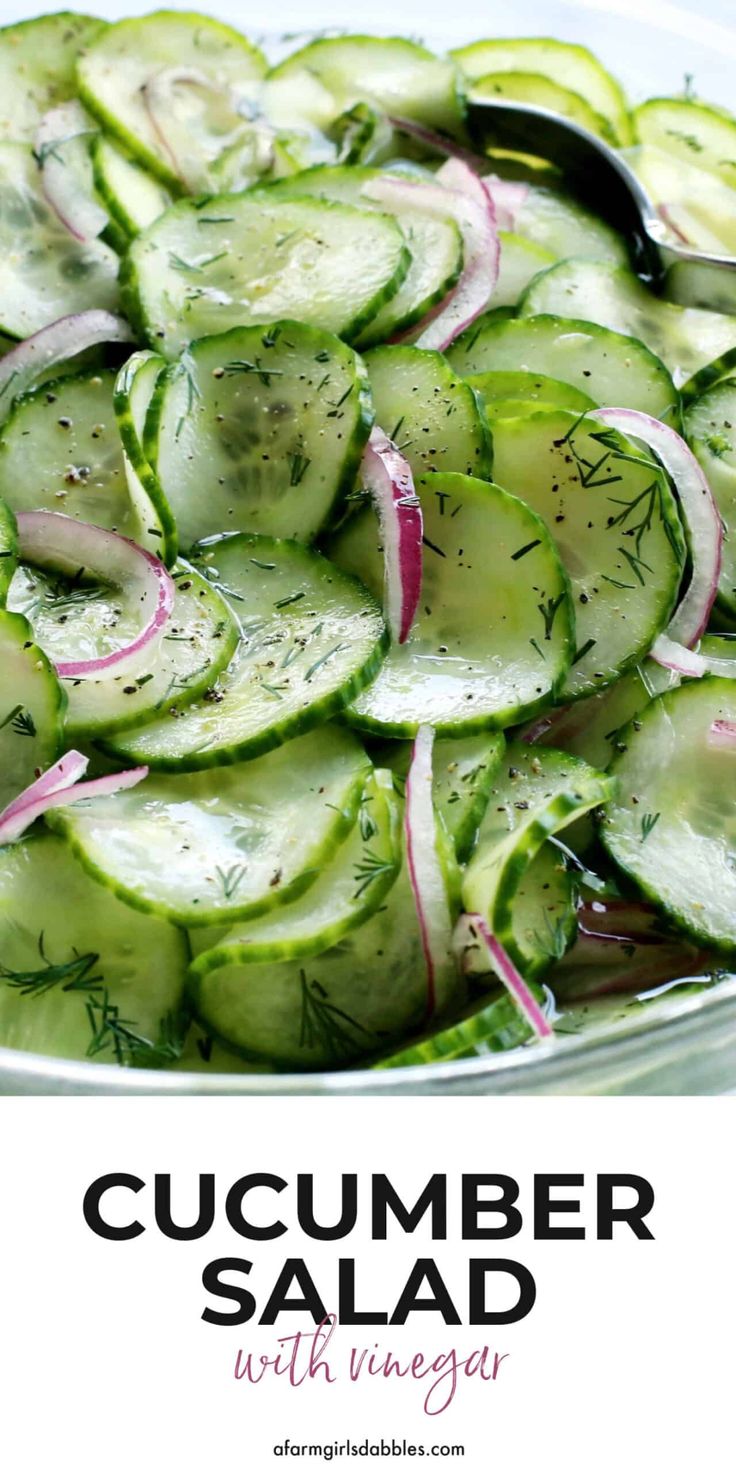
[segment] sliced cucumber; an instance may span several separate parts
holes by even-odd
[[[619,732],[657,695],[679,683],[679,677],[652,660],[646,660],[631,669],[603,691],[568,707],[550,712],[549,728],[534,735],[534,746],[551,746],[579,757],[598,768],[607,769],[616,750]],[[543,716],[538,723],[543,728]],[[715,653],[723,655],[719,648]]]
[[[337,944],[345,934],[364,923],[382,904],[397,877],[401,864],[401,835],[399,805],[393,791],[391,773],[379,770],[371,773],[365,785],[357,818],[352,830],[311,886],[298,898],[248,922],[242,922],[223,934],[212,949],[200,950],[192,966],[192,975],[201,976],[226,964],[252,964],[294,959],[315,955]]]
[[[456,1022],[438,1032],[434,1032],[393,1052],[374,1066],[379,1069],[417,1066],[483,1056],[515,1048],[531,1040],[533,1035],[530,1025],[508,993],[500,993],[493,1001],[482,1004],[475,1003],[475,1010]]]
[[[280,322],[266,326],[238,328],[195,342],[181,360],[168,369],[156,390],[146,426],[144,459],[150,462],[176,517],[181,543],[187,548],[204,536],[233,531],[247,531],[311,542],[354,483],[373,417],[365,369],[353,351],[333,335],[298,323]]]
[[[113,409],[122,446],[126,478],[133,503],[137,506],[150,502],[155,509],[162,531],[162,542],[158,553],[169,567],[175,562],[178,549],[178,531],[171,508],[155,472],[144,451],[143,443],[145,422],[155,389],[166,364],[158,354],[144,350],[133,354],[123,366],[115,381],[113,393]]]
[[[489,314],[462,334],[447,354],[454,369],[465,377],[491,371],[519,370],[548,375],[591,395],[598,405],[614,404],[639,409],[657,418],[676,422],[679,411],[679,396],[663,363],[640,342],[589,322],[546,314],[506,320]]]
[[[424,515],[425,548],[421,606],[406,643],[392,646],[376,680],[349,706],[348,717],[361,729],[389,736],[412,736],[422,723],[432,723],[439,734],[458,735],[511,725],[556,693],[568,670],[574,636],[567,580],[550,537],[538,515],[498,486],[449,472],[428,476],[416,483]],[[380,589],[383,574],[377,524],[372,511],[366,510],[340,530],[330,547],[337,564],[361,576],[373,591]]]
[[[626,151],[626,160],[641,180],[651,200],[664,208],[659,212],[668,226],[672,243],[683,244],[683,238],[697,250],[717,254],[736,254],[736,191],[695,164],[690,165],[660,148],[649,145],[641,145]],[[679,273],[676,267],[668,276],[668,290]]]
[[[385,346],[374,350],[366,356],[366,360],[377,421],[397,444],[416,476],[436,471],[452,471],[489,479],[492,471],[492,441],[486,420],[476,394],[451,370],[442,354],[422,350],[412,346]]]
[[[312,884],[356,819],[367,771],[367,759],[358,741],[347,730],[329,726],[250,763],[186,776],[154,776],[127,791],[49,812],[47,822],[63,835],[92,876],[135,908],[150,911],[187,926],[212,925],[258,915],[295,898]]]
[[[62,11],[0,28],[0,140],[33,143],[38,124],[44,112],[76,96],[76,64],[79,56],[106,24],[98,18],[66,11]]]
[[[92,370],[51,381],[34,392],[19,397],[0,434],[0,494],[15,512],[42,509],[53,511],[121,533],[160,554],[166,545],[160,516],[142,487],[135,501],[128,486],[122,448],[113,410],[113,390],[116,376],[113,370]],[[33,444],[33,455],[29,459],[28,446]]]
[[[18,550],[18,543],[16,522],[11,510],[4,502],[0,500],[0,610],[6,606],[7,594],[17,566]]]
[[[0,611],[0,811],[32,783],[38,773],[46,769],[60,754],[64,697],[55,672],[46,657],[34,642],[32,628],[22,616],[12,612]]]
[[[718,593],[719,604],[731,615],[736,615],[736,378],[723,380],[690,405],[685,414],[686,436],[706,475],[717,504],[724,528],[724,535]]]
[[[226,602],[206,579],[182,563],[173,572],[176,589],[174,607],[167,628],[149,663],[136,674],[102,679],[76,678],[62,681],[67,697],[65,732],[69,739],[111,734],[157,718],[165,711],[168,717],[205,695],[234,654],[239,638],[238,626]],[[87,658],[104,645],[112,627],[119,642],[124,611],[114,589],[95,583],[83,583],[23,567],[15,574],[8,598],[9,608],[28,617],[37,640],[52,659]]]
[[[629,258],[624,240],[602,220],[574,199],[559,190],[531,183],[525,198],[515,214],[514,223],[515,231],[560,259],[572,256],[610,262],[615,265],[625,265]]]
[[[665,475],[654,461],[630,442],[599,429],[593,413],[586,417],[558,410],[533,414],[523,419],[494,420],[495,473],[500,483],[527,502],[545,522],[558,547],[572,584],[575,610],[577,647],[561,698],[578,698],[610,684],[624,669],[641,660],[666,625],[675,604],[685,561],[685,547],[676,504]]]
[[[536,976],[563,953],[574,932],[574,913],[570,883],[562,856],[545,842],[575,819],[608,801],[615,792],[616,782],[578,759],[550,749],[537,750],[519,742],[507,747],[502,776],[492,788],[475,851],[463,879],[463,902],[467,913],[480,913],[525,976]],[[541,866],[532,873],[533,862]],[[556,870],[563,878],[556,880]]]
[[[172,202],[172,196],[162,183],[130,158],[104,134],[99,134],[92,142],[92,160],[94,181],[99,194],[114,221],[126,237],[131,238],[156,220]]]
[[[524,38],[482,40],[456,49],[450,53],[466,75],[473,81],[492,72],[499,73],[522,71],[535,72],[554,79],[557,84],[581,95],[596,111],[607,119],[620,143],[629,142],[631,131],[626,101],[622,88],[587,48],[551,38]]]
[[[159,770],[194,770],[253,757],[325,721],[348,704],[378,670],[388,639],[380,608],[362,584],[344,574],[322,556],[295,543],[240,534],[203,547],[195,565],[219,588],[235,610],[244,637],[231,663],[204,699],[105,743],[108,749],[123,760],[140,760]]]
[[[689,98],[653,98],[634,110],[632,120],[638,142],[655,147],[674,156],[680,163],[693,166],[715,176],[731,188],[736,188],[736,119],[726,112]]]
[[[140,18],[127,19],[107,27],[79,60],[77,72],[80,95],[90,111],[125,148],[174,190],[181,188],[181,179],[146,103],[146,85],[167,68],[195,70],[212,87],[226,91],[265,73],[266,64],[261,52],[234,29],[204,15],[162,11]],[[227,139],[208,129],[207,109],[195,95],[183,118],[192,154],[209,161],[219,153]]]
[[[411,255],[408,271],[398,290],[363,330],[358,340],[361,347],[381,342],[421,321],[431,309],[444,298],[459,278],[463,263],[463,245],[459,229],[453,218],[435,219],[418,211],[409,211],[396,217]],[[371,184],[382,177],[382,170],[365,167],[345,166],[320,166],[303,171],[269,186],[268,194],[278,198],[292,199],[312,196],[359,208],[380,212],[380,206],[373,202],[366,191]]]
[[[518,234],[501,231],[499,235],[501,250],[499,276],[493,294],[494,307],[506,306],[515,307],[532,279],[542,270],[553,264],[556,258],[553,252]]]
[[[465,863],[473,849],[494,778],[502,761],[505,749],[505,740],[502,732],[479,732],[468,736],[435,741],[433,753],[433,798],[435,806],[454,845],[458,862]],[[411,759],[411,744],[392,741],[381,748],[380,756],[390,767],[402,789]]]
[[[426,969],[413,897],[405,866],[382,906],[363,926],[344,935],[337,945],[310,959],[254,964],[231,962],[212,970],[190,972],[191,1001],[199,1021],[212,1034],[248,1059],[271,1059],[282,1065],[306,1069],[343,1064],[379,1052],[404,1034],[416,1029],[427,1017]],[[462,998],[462,989],[453,966],[438,973],[435,1016],[440,1016]]]
[[[387,112],[416,120],[441,131],[457,133],[463,122],[456,69],[452,63],[438,58],[421,45],[405,39],[358,35],[347,35],[334,38],[319,39],[296,51],[272,71],[271,77],[292,77],[306,71],[317,77],[335,96],[344,108],[364,99],[375,102]]]
[[[40,171],[30,146],[19,143],[0,143],[0,328],[11,337],[24,338],[59,318],[93,307],[115,309],[118,301],[118,257],[112,249],[99,240],[87,243],[76,241],[46,201],[41,188]]]
[[[734,749],[716,745],[709,739],[714,721],[736,722],[736,682],[729,680],[708,678],[689,682],[655,699],[620,736],[621,748],[611,767],[620,787],[602,820],[601,836],[609,854],[633,883],[679,927],[705,944],[733,951],[736,947],[736,767]]]
[[[580,389],[541,373],[519,370],[497,370],[468,376],[467,382],[481,397],[486,406],[487,412],[497,412],[497,406],[501,407],[515,401],[547,408],[559,407],[581,412],[597,407],[594,400]]]
[[[88,878],[59,838],[42,833],[21,843],[0,850],[0,1044],[37,1053],[116,1064],[151,1067],[175,1060],[183,1041],[182,995],[189,950],[183,933],[155,917],[138,915]]]
[[[681,384],[704,365],[736,345],[736,318],[721,313],[680,306],[655,296],[628,270],[589,260],[571,259],[550,268],[532,283],[520,305],[521,316],[563,311],[574,313],[584,311],[590,321],[641,340],[667,365],[676,384]]]
[[[584,97],[549,77],[530,70],[515,69],[506,71],[496,71],[473,80],[469,90],[470,99],[482,99],[504,97],[535,107],[541,107],[565,117],[610,143],[617,142],[614,130],[608,119],[594,109]]]
[[[121,286],[128,312],[152,345],[173,358],[193,339],[239,326],[292,318],[353,339],[398,289],[407,274],[411,257],[399,226],[390,217],[320,200],[279,200],[260,190],[219,196],[205,201],[180,201],[134,239],[121,268]]]

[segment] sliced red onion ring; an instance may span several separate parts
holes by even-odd
[[[7,805],[0,815],[0,823],[4,823],[24,810],[28,803],[49,796],[72,786],[84,776],[88,766],[88,758],[73,749],[68,752],[50,768],[33,782],[20,796]]]
[[[70,752],[38,780],[32,784],[0,814],[0,845],[11,843],[20,838],[33,823],[47,811],[53,808],[75,804],[86,799],[110,795],[138,784],[148,775],[148,768],[144,766],[84,782],[69,779],[69,772],[78,768],[81,759],[86,770],[87,760],[75,752]],[[66,763],[66,773],[59,778],[59,769]],[[56,772],[57,778],[51,777]]]
[[[541,1039],[548,1039],[553,1036],[553,1030],[531,990],[511,960],[505,949],[493,935],[482,916],[476,912],[462,916],[460,924],[465,930],[469,929],[475,940],[480,940],[488,955],[490,967],[507,989],[537,1037]]]
[[[677,432],[643,412],[625,408],[595,409],[595,417],[620,433],[638,438],[654,452],[671,478],[678,494],[688,529],[692,562],[692,576],[688,587],[664,635],[655,641],[651,653],[653,658],[668,668],[678,669],[676,658],[681,659],[680,673],[694,673],[694,662],[686,654],[705,631],[717,591],[721,568],[723,526],[709,484],[696,458]],[[680,651],[674,651],[677,645],[685,647]]]
[[[420,929],[427,976],[427,1017],[431,1018],[436,1008],[437,978],[442,968],[447,966],[452,944],[452,921],[445,877],[437,850],[437,827],[432,788],[432,756],[435,732],[433,726],[421,726],[415,739],[405,790],[405,813],[404,822],[407,863]]]
[[[35,137],[34,149],[41,166],[41,183],[45,198],[69,233],[81,243],[89,243],[96,239],[109,223],[109,215],[92,193],[86,192],[80,179],[62,153],[63,145],[73,139],[94,132],[94,127],[78,101],[71,100],[52,109],[42,116]]]
[[[423,521],[421,504],[415,491],[411,467],[391,441],[377,425],[372,430],[364,452],[361,468],[362,482],[371,495],[379,518],[384,554],[386,620],[393,639],[400,643],[405,642],[411,628],[420,597],[422,576]]]
[[[122,648],[97,659],[57,663],[57,672],[62,678],[118,676],[145,650],[149,655],[161,638],[174,604],[174,583],[165,567],[149,552],[128,539],[106,530],[55,512],[35,511],[18,514],[19,551],[22,559],[38,566],[51,566],[74,576],[82,569],[100,577],[102,581],[133,588],[133,597],[138,599],[141,617],[141,628],[134,640]]]
[[[498,229],[514,231],[516,227],[518,216],[529,194],[529,186],[524,183],[502,179],[494,175],[486,175],[481,178],[482,186],[490,196],[495,212]]]
[[[92,309],[84,312],[60,318],[19,343],[0,360],[0,403],[6,412],[14,398],[26,390],[41,373],[59,363],[75,356],[93,346],[107,342],[134,342],[134,335],[129,325],[123,318],[101,309]],[[12,399],[5,398],[12,389]]]
[[[393,129],[415,139],[441,155],[461,160],[476,172],[487,168],[489,161],[487,157],[465,147],[447,135],[435,131],[413,120],[396,115],[389,115],[386,120]]]
[[[415,340],[418,347],[443,351],[488,307],[498,278],[500,248],[492,198],[468,165],[454,158],[448,160],[438,172],[436,185],[388,174],[368,183],[363,190],[366,195],[399,216],[406,211],[419,210],[435,217],[456,219],[462,233],[464,248],[464,266],[459,281],[444,300],[425,319],[425,324]]]
[[[194,157],[189,132],[177,124],[174,106],[174,95],[176,88],[183,85],[197,87],[210,93],[223,95],[220,89],[206,73],[196,68],[169,66],[151,75],[141,89],[144,105],[152,127],[164,152],[167,156],[171,167],[184,186],[195,191],[204,186],[201,160]]]
[[[662,221],[672,232],[680,243],[687,245],[692,245],[692,242],[677,222],[676,215],[679,206],[660,203],[657,207],[657,211]]]
[[[716,720],[711,725],[708,737],[708,745],[716,748],[736,750],[736,722],[724,720]]]

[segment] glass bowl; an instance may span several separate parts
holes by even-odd
[[[588,1026],[583,1032],[507,1053],[415,1068],[294,1074],[173,1072],[127,1069],[96,1063],[71,1062],[0,1048],[0,1094],[129,1095],[231,1094],[239,1096],[299,1095],[684,1094],[720,1094],[736,1091],[736,975],[705,992],[679,996],[676,991],[649,1013],[645,1006],[626,1019]],[[445,9],[437,0],[404,6],[398,27],[402,34],[417,34],[438,50],[488,35],[549,35],[590,46],[620,78],[633,99],[679,92],[687,75],[702,98],[730,107],[736,44],[732,0],[698,0],[690,6],[654,0],[519,0],[510,10],[489,12],[486,0],[459,0],[453,8],[453,30],[448,31]],[[394,4],[375,0],[367,23],[364,10],[343,0],[286,0],[278,14],[283,34],[256,37],[277,57],[287,34],[293,46],[312,31],[333,28],[393,34],[398,28]],[[102,0],[91,9],[113,20],[154,7],[119,0]],[[202,0],[201,7],[243,28],[242,6],[235,0]],[[38,0],[8,0],[2,22],[29,18],[43,9]]]

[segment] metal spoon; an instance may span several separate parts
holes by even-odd
[[[636,174],[612,147],[576,123],[545,108],[501,99],[474,98],[471,94],[468,100],[468,126],[475,143],[481,147],[494,146],[521,152],[550,161],[566,175],[576,193],[627,239],[634,271],[653,289],[659,291],[667,284],[669,294],[681,302],[725,312],[736,312],[736,258],[704,253],[666,239],[667,228]]]

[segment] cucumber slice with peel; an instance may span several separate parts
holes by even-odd
[[[224,965],[272,962],[315,955],[337,944],[345,934],[364,923],[382,905],[398,874],[401,864],[401,838],[399,806],[389,772],[377,770],[370,774],[363,792],[356,824],[316,879],[300,897],[257,918],[239,924],[221,935],[212,949],[199,949],[208,936],[205,930],[199,934],[198,954],[191,967],[192,976],[201,976]]]
[[[183,563],[174,569],[175,601],[170,620],[148,663],[133,674],[104,678],[68,678],[61,681],[68,699],[64,727],[68,740],[112,734],[177,711],[205,695],[235,653],[240,631],[226,602],[205,578]],[[85,658],[99,645],[100,623],[105,637],[104,621],[114,622],[119,636],[121,607],[113,589],[95,583],[83,584],[23,567],[16,575],[11,586],[9,606],[29,618],[37,638],[51,658],[69,658],[72,646]]]
[[[619,736],[621,747],[610,769],[618,781],[618,793],[602,818],[601,835],[606,850],[625,875],[673,924],[704,944],[734,953],[736,944],[736,752],[731,744],[717,744],[711,736],[714,722],[736,723],[736,682],[726,679],[707,678],[689,682],[656,698]]]
[[[353,339],[400,287],[412,259],[399,226],[390,217],[320,200],[277,200],[261,189],[215,196],[206,202],[181,200],[135,238],[121,267],[121,289],[128,314],[154,348],[173,359],[194,339],[231,328],[289,318]]]
[[[311,885],[355,821],[369,767],[363,749],[350,732],[331,726],[308,735],[254,762],[186,776],[151,776],[134,789],[48,812],[47,823],[67,840],[85,868],[103,885],[136,909],[149,911],[186,926],[213,925],[256,916],[294,899]]]
[[[6,606],[7,594],[17,566],[18,554],[18,539],[15,518],[9,507],[4,502],[0,500],[0,610]]]
[[[560,260],[573,256],[608,262],[614,265],[627,265],[628,253],[623,239],[597,215],[560,190],[532,182],[514,215],[514,231]]]
[[[736,119],[726,112],[690,98],[654,98],[647,101],[633,111],[632,122],[638,141],[669,153],[680,163],[696,167],[714,176],[731,188],[736,188]]]
[[[130,239],[155,221],[172,202],[171,194],[160,181],[135,162],[104,134],[99,134],[92,140],[91,151],[94,184],[112,219],[124,236]]]
[[[412,258],[406,276],[396,292],[361,333],[358,340],[362,348],[404,332],[423,319],[430,310],[442,300],[457,282],[463,266],[463,244],[459,229],[453,218],[435,219],[416,210],[396,216]],[[269,196],[286,199],[312,196],[380,213],[380,206],[370,199],[370,185],[382,177],[382,170],[355,166],[319,166],[304,171],[269,186]]]
[[[664,473],[647,453],[642,453],[635,444],[601,430],[592,411],[586,418],[561,409],[514,419],[494,419],[495,472],[500,483],[527,502],[545,522],[558,547],[572,584],[575,609],[577,648],[560,698],[578,698],[610,684],[625,668],[640,661],[667,623],[676,601],[685,559],[685,545],[675,501]]]
[[[532,1030],[525,1017],[508,993],[501,993],[492,1000],[481,1003],[475,1002],[474,1009],[458,1021],[438,1031],[433,1032],[400,1048],[374,1065],[378,1069],[414,1067],[463,1059],[481,1057],[519,1047],[533,1038]],[[537,1001],[544,999],[540,990]]]
[[[17,613],[0,610],[0,811],[32,783],[39,772],[51,765],[60,754],[64,705],[64,696],[53,667],[34,641],[33,631],[27,620]]]
[[[143,489],[135,500],[126,479],[123,451],[115,420],[112,398],[116,374],[111,370],[92,370],[55,380],[18,399],[0,434],[0,494],[15,513],[40,509],[57,512],[119,533],[160,555],[166,543],[160,515]],[[28,444],[33,443],[33,458],[29,461]]]
[[[630,271],[604,263],[581,259],[569,259],[550,268],[532,282],[518,308],[522,317],[556,312],[585,313],[589,321],[641,340],[667,365],[677,386],[682,384],[701,368],[715,358],[736,346],[736,318],[695,307],[684,307],[655,296]]]
[[[495,775],[501,763],[505,749],[505,740],[502,732],[481,732],[468,736],[435,741],[433,752],[433,799],[435,807],[454,846],[458,862],[465,863],[473,849]],[[412,748],[410,744],[393,741],[379,745],[378,754],[394,774],[394,779],[402,793],[411,758]]]
[[[657,695],[679,684],[679,676],[648,659],[629,670],[604,690],[565,708],[552,709],[548,715],[548,728],[544,730],[546,717],[540,716],[533,739],[533,747],[550,746],[581,758],[599,769],[608,769],[616,751],[620,730],[639,714]],[[718,647],[714,653],[723,658],[723,651]]]
[[[537,403],[539,407],[550,408],[558,407],[580,412],[596,408],[595,402],[578,388],[543,374],[520,370],[497,370],[468,376],[467,383],[480,395],[488,412],[497,412],[497,406],[514,402]]]
[[[537,750],[519,742],[507,747],[501,778],[494,783],[476,847],[463,879],[463,903],[468,914],[479,913],[525,977],[536,976],[564,951],[574,932],[574,910],[563,858],[546,842],[569,823],[614,797],[616,781],[576,758],[548,749]],[[555,891],[555,867],[564,878]],[[532,866],[541,863],[542,868],[533,873]]]
[[[57,836],[40,833],[18,844],[0,849],[0,1043],[5,1046],[58,1057],[132,1066],[155,1067],[174,1061],[183,1044],[185,1024],[181,1009],[188,950],[184,933],[156,917],[137,914],[90,879]]]
[[[540,73],[520,68],[506,71],[494,71],[473,80],[468,90],[471,100],[505,98],[534,107],[540,107],[565,117],[609,143],[616,143],[616,135],[608,119],[596,111],[581,94]]]
[[[322,556],[296,543],[243,535],[225,538],[203,547],[195,565],[218,588],[235,611],[243,637],[233,660],[204,699],[104,743],[109,753],[127,762],[144,762],[156,770],[194,770],[253,757],[324,721],[344,707],[378,671],[388,639],[380,608],[362,584],[344,574]]]
[[[521,371],[542,374],[568,383],[603,405],[613,404],[638,409],[664,421],[678,423],[679,395],[665,366],[643,343],[590,322],[548,314],[506,319],[489,314],[465,331],[450,348],[447,355],[453,368],[464,377],[491,372]]]
[[[61,11],[0,28],[0,141],[17,141],[33,144],[40,119],[47,111],[76,96],[76,66],[78,58],[106,25],[98,18],[68,11]]]
[[[451,471],[486,479],[492,473],[492,440],[486,420],[476,394],[450,369],[442,354],[410,346],[396,345],[377,348],[365,356],[377,420],[408,461],[415,476],[437,471]]]
[[[439,58],[420,44],[403,38],[360,35],[346,35],[315,40],[293,53],[270,72],[270,77],[292,79],[305,71],[317,77],[335,96],[344,109],[361,100],[373,101],[387,112],[410,118],[442,132],[456,133],[462,128],[463,116],[456,69],[450,61]]]
[[[556,695],[565,677],[573,649],[572,613],[567,581],[551,539],[538,515],[498,486],[458,474],[437,474],[416,482],[424,517],[424,565],[420,608],[406,643],[392,646],[374,682],[349,706],[348,717],[359,729],[389,736],[413,736],[421,724],[432,724],[439,735],[460,735],[512,725]],[[368,509],[346,525],[330,543],[330,554],[341,567],[362,577],[374,593],[381,587],[383,568],[377,521]]]
[[[80,242],[70,233],[43,196],[40,171],[30,146],[19,143],[0,143],[0,330],[15,338],[25,338],[58,319],[93,307],[117,310],[119,259],[115,251],[101,241]]]
[[[704,471],[714,496],[724,528],[718,595],[719,604],[728,614],[736,615],[736,378],[722,380],[687,407],[685,418],[685,431],[688,442]]]
[[[311,542],[333,513],[345,492],[352,490],[373,417],[365,369],[353,351],[333,335],[298,323],[282,322],[237,329],[193,343],[187,353],[163,375],[155,391],[146,424],[143,454],[175,515],[181,543],[185,548],[212,534],[244,531]]]
[[[405,863],[383,906],[359,928],[346,933],[336,945],[315,956],[288,961],[254,964],[230,962],[204,972],[193,967],[189,975],[190,997],[196,1017],[210,1034],[249,1060],[270,1059],[278,1065],[304,1069],[345,1065],[383,1050],[427,1020],[427,986],[425,964],[413,897]],[[450,963],[436,975],[436,1008],[433,1016],[438,1018],[462,1002],[465,989]]]
[[[148,501],[154,506],[162,531],[161,558],[169,567],[175,562],[178,549],[178,529],[170,506],[157,475],[145,453],[143,445],[145,422],[153,395],[166,363],[158,354],[144,350],[133,354],[122,367],[115,381],[113,393],[113,407],[123,452],[126,479],[134,505],[141,505]]]
[[[502,73],[519,71],[534,72],[553,79],[559,85],[581,95],[599,113],[607,119],[620,143],[630,142],[631,130],[625,96],[620,85],[604,68],[596,56],[585,47],[550,38],[522,38],[482,40],[457,48],[450,53],[466,76],[472,81],[491,73]]]
[[[77,74],[80,97],[105,130],[171,188],[178,190],[183,185],[176,164],[146,101],[146,86],[166,69],[194,72],[205,79],[205,88],[190,86],[191,98],[182,122],[189,135],[188,142],[192,155],[206,163],[216,157],[227,140],[208,128],[207,85],[223,92],[264,74],[267,65],[260,51],[234,29],[202,14],[161,11],[144,17],[126,19],[105,28],[78,62]]]

